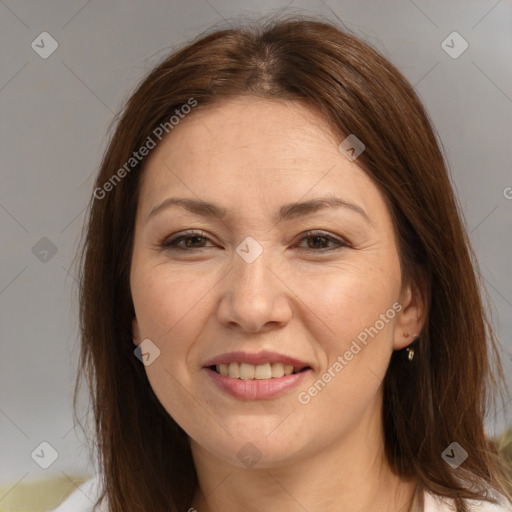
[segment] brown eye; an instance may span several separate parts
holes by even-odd
[[[322,232],[307,232],[301,239],[301,241],[307,241],[307,247],[298,249],[301,251],[326,252],[338,249],[342,247],[348,247],[349,244],[330,235]],[[330,243],[334,243],[334,247],[327,247],[325,246]]]
[[[170,250],[175,249],[183,250],[194,249],[198,249],[205,248],[204,244],[208,239],[203,232],[189,231],[184,234],[173,237],[174,238],[167,239],[160,244],[162,248]]]
[[[351,246],[344,241],[326,233],[313,231],[305,233],[300,242],[306,241],[307,246],[298,248],[299,251],[320,252],[328,252],[345,247]],[[179,250],[199,249],[208,248],[205,244],[209,239],[204,232],[198,231],[190,231],[167,239],[159,244],[163,249],[170,250],[178,249]],[[328,244],[334,244],[329,247]]]

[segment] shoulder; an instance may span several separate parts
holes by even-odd
[[[99,475],[94,476],[82,484],[76,489],[56,508],[52,512],[108,512],[108,504],[106,499],[103,500],[99,507],[94,508],[94,504],[100,495],[101,493],[101,481]]]
[[[472,512],[512,512],[512,504],[506,500],[504,496],[499,495],[495,497],[501,502],[499,504],[495,504],[485,501],[467,500],[468,509]],[[455,507],[453,504],[453,500],[446,498],[427,492],[424,493],[424,512],[455,512]]]

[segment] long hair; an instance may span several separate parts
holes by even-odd
[[[132,320],[134,313],[129,278],[140,179],[146,159],[135,162],[129,159],[181,106],[197,102],[195,110],[240,95],[303,101],[321,113],[341,141],[352,133],[366,145],[357,162],[383,193],[394,221],[403,276],[423,279],[429,316],[419,340],[414,343],[415,357],[410,363],[403,351],[394,351],[384,381],[383,419],[386,459],[396,475],[417,477],[423,489],[455,499],[458,512],[467,510],[463,498],[490,499],[484,491],[493,489],[511,498],[512,488],[495,445],[484,434],[484,419],[497,392],[505,389],[498,347],[480,292],[477,264],[450,181],[448,169],[427,114],[411,85],[387,59],[349,32],[323,20],[295,16],[287,19],[273,19],[207,33],[168,57],[152,70],[128,99],[103,158],[90,203],[80,262],[80,305],[81,351],[74,399],[82,379],[87,382],[93,406],[95,436],[104,489],[112,512],[188,510],[198,482],[186,434],[173,420],[154,395],[143,366],[133,353]],[[442,459],[443,452],[454,440],[470,454],[458,469],[453,469]]]

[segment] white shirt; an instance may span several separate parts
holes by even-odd
[[[94,510],[93,505],[100,493],[100,480],[98,474],[85,482],[68,497],[64,502],[51,512],[95,512],[98,510],[101,512],[109,512],[107,498],[104,499],[99,509]],[[452,512],[456,509],[450,507],[451,500],[428,493],[424,493],[424,500],[425,503],[424,512]],[[503,498],[503,505],[495,505],[488,502],[484,502],[468,500],[469,510],[477,512],[512,512],[512,504],[507,504]]]
[[[101,492],[101,482],[99,476],[96,475],[85,482],[69,495],[65,501],[61,503],[58,507],[50,512],[94,512],[98,511],[105,512],[109,512],[108,504],[108,500],[105,498],[98,509],[94,509],[93,506]]]

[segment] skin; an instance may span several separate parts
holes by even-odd
[[[392,220],[381,192],[355,161],[349,161],[338,149],[339,142],[320,115],[299,102],[240,97],[195,111],[180,122],[148,158],[139,197],[130,281],[135,311],[133,322],[134,344],[150,338],[161,354],[145,368],[152,388],[167,411],[188,434],[200,484],[191,505],[200,512],[223,511],[407,511],[411,503],[416,480],[402,480],[392,473],[385,459],[381,416],[383,379],[393,351],[407,346],[422,329],[425,315],[423,295],[416,282],[403,282]],[[269,400],[242,400],[228,396],[213,385],[203,366],[209,358],[235,350],[253,352],[272,350],[308,362],[312,370],[300,386]],[[298,401],[298,393],[308,389],[349,348],[353,340],[397,302],[403,307],[306,406]],[[332,208],[277,223],[272,218],[282,205],[316,198],[332,193],[363,208],[372,223],[350,208]],[[201,216],[172,205],[147,218],[152,209],[170,196],[209,200],[229,210],[229,215],[221,220]],[[192,249],[164,249],[158,244],[188,229],[204,231],[206,238],[192,239]],[[264,251],[254,262],[248,264],[235,250],[248,235],[256,239]],[[245,467],[236,453],[250,441],[262,455],[255,467]],[[325,253],[338,245],[325,239],[303,238],[307,230],[319,230],[351,244]]]

